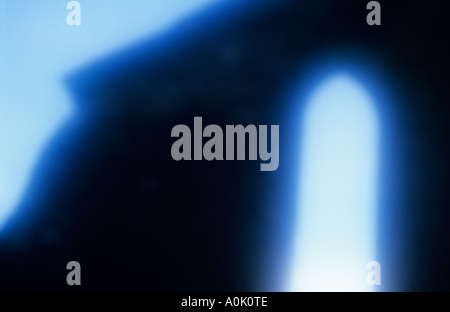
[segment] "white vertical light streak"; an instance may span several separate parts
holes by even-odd
[[[293,264],[290,277],[290,291],[368,291],[372,288],[366,282],[367,271],[366,264],[375,258],[376,205],[378,157],[378,120],[371,97],[355,80],[345,73],[338,73],[323,83],[314,93],[307,104],[304,120],[300,172],[299,194],[296,232]]]

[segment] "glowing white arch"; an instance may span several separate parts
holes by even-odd
[[[300,174],[298,210],[293,265],[290,277],[290,291],[361,291],[372,290],[366,281],[367,271],[366,264],[375,258],[376,201],[378,158],[378,120],[372,99],[362,86],[346,73],[338,73],[327,80],[314,92],[307,104],[302,131],[303,135]]]

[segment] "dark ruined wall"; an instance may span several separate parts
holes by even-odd
[[[294,141],[288,131],[301,131],[301,119],[295,122],[285,116],[293,107],[286,97],[298,88],[299,78],[329,54],[348,63],[361,62],[367,65],[368,73],[359,73],[361,79],[369,79],[371,71],[381,73],[392,99],[390,110],[396,113],[390,118],[397,136],[386,138],[381,156],[394,158],[398,167],[382,170],[382,176],[392,188],[380,188],[386,192],[396,192],[390,202],[381,201],[387,220],[379,226],[381,241],[388,240],[398,254],[394,257],[381,247],[379,253],[393,259],[387,264],[386,289],[392,284],[405,290],[450,290],[448,265],[450,240],[447,182],[449,178],[448,117],[448,32],[445,27],[444,2],[430,4],[420,1],[382,3],[382,27],[370,27],[365,23],[366,1],[259,1],[236,5],[231,1],[206,9],[162,34],[88,66],[68,78],[68,88],[72,91],[76,113],[49,143],[36,168],[26,195],[5,229],[0,288],[66,289],[64,266],[70,260],[80,261],[83,269],[83,289],[108,290],[277,290],[281,279],[270,285],[264,284],[266,255],[276,249],[282,259],[289,258],[288,241],[277,241],[277,233],[292,235],[294,226],[291,222],[296,200],[295,182],[289,179],[291,171],[298,170],[297,156],[287,151],[300,150],[300,140]],[[170,155],[172,127],[178,124],[193,126],[193,116],[202,116],[204,124],[276,124],[280,125],[280,166],[276,172],[259,172],[259,161],[175,162]],[[286,262],[281,261],[271,274],[284,274]]]

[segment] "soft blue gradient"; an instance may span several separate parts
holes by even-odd
[[[66,21],[68,0],[0,0],[0,227],[19,201],[36,160],[43,146],[53,133],[72,112],[72,105],[62,81],[64,75],[85,64],[141,39],[146,38],[165,29],[181,17],[205,5],[220,0],[108,0],[91,0],[79,1],[81,5],[81,26],[67,26]]]
[[[302,130],[303,134],[299,190],[299,210],[296,223],[296,236],[294,242],[294,257],[290,277],[290,291],[364,291],[371,290],[366,281],[367,274],[366,265],[370,260],[375,260],[376,244],[376,217],[379,129],[378,118],[372,99],[363,87],[349,75],[345,73],[336,73],[321,84],[308,101]]]

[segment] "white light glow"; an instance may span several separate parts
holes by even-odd
[[[378,121],[372,100],[366,91],[349,75],[342,73],[333,76],[322,84],[312,96],[307,104],[303,126],[303,135],[299,190],[298,210],[293,265],[290,277],[290,291],[368,291],[373,288],[366,283],[367,274],[366,263],[375,259],[376,193],[378,149]]]

